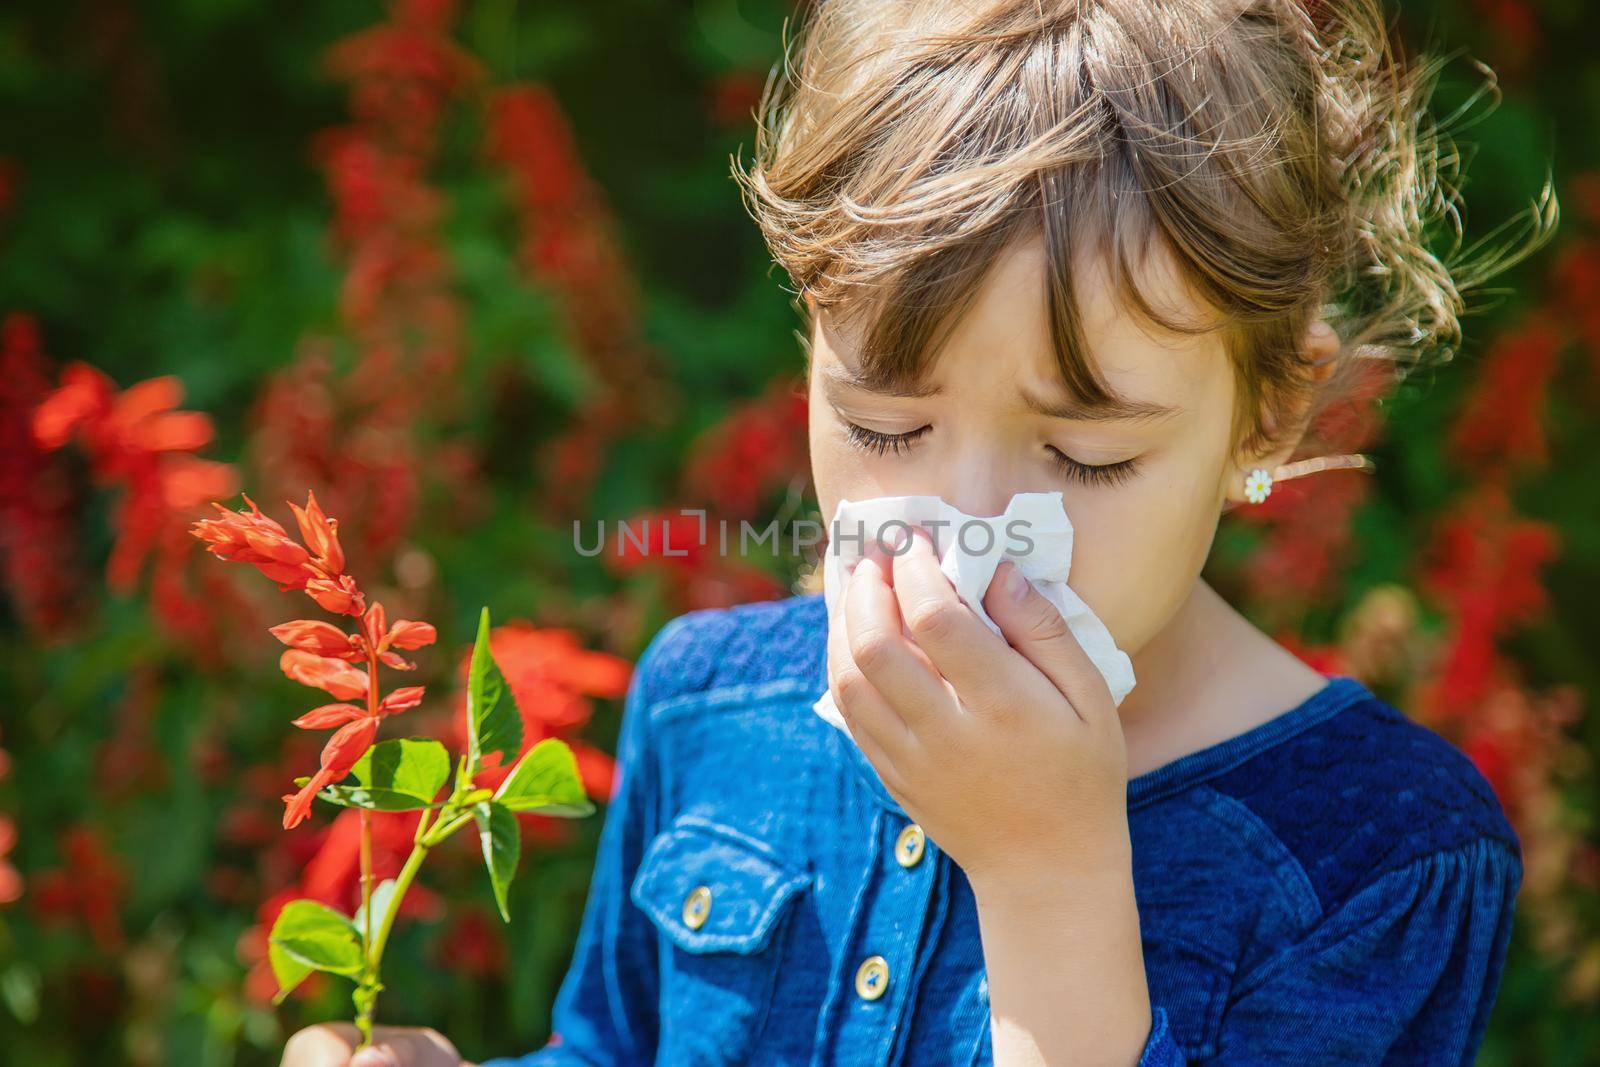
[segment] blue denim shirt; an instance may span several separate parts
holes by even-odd
[[[857,746],[810,708],[826,687],[826,611],[820,593],[680,615],[661,629],[642,655],[626,700],[616,793],[609,808],[574,960],[554,1004],[552,1044],[519,1058],[492,1059],[482,1067],[556,1067],[622,1064],[973,1065],[993,1063],[986,979],[974,895],[961,869],[929,838],[918,851],[909,820]],[[1352,677],[1333,675],[1321,691],[1268,722],[1131,779],[1126,793],[1152,1025],[1140,1063],[1470,1064],[1497,991],[1522,874],[1520,843],[1487,782],[1459,750],[1377,698]]]

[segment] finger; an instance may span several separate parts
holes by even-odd
[[[350,1058],[349,1067],[405,1067],[399,1055],[390,1044],[386,1042],[380,1045],[372,1045],[358,1051]]]
[[[418,1029],[407,1029],[406,1037],[411,1044],[403,1050],[408,1057],[402,1061],[409,1067],[460,1067],[461,1058],[457,1049],[451,1041],[435,1029],[426,1027]]]
[[[836,666],[830,684],[835,702],[850,728],[851,735],[879,768],[881,777],[900,776],[900,761],[909,753],[913,739],[905,723],[856,663],[850,648],[849,630],[843,615],[853,594],[851,584],[847,583],[842,593],[839,623],[829,630],[830,661]]]
[[[373,1044],[355,1052],[348,1060],[350,1067],[459,1067],[461,1062],[459,1054],[452,1042],[435,1029],[380,1025],[373,1027]],[[350,1042],[352,1046],[359,1041],[359,1035],[352,1032]],[[346,1061],[341,1058],[338,1062],[342,1066]]]
[[[984,597],[985,609],[1000,628],[1006,639],[1068,702],[1085,722],[1101,721],[1117,712],[1104,677],[1076,638],[1059,610],[1032,586],[1011,560],[1004,560]]]
[[[852,575],[844,611],[851,658],[913,734],[929,726],[942,709],[953,710],[953,701],[947,685],[926,654],[918,654],[914,641],[906,635],[895,593],[875,555],[861,559]]]
[[[349,1062],[351,1051],[360,1038],[357,1028],[352,1023],[324,1023],[306,1027],[294,1033],[286,1043],[280,1067],[344,1067]]]
[[[1017,657],[1004,638],[994,633],[960,597],[941,569],[930,540],[918,529],[911,544],[894,560],[894,589],[909,632],[960,697],[961,703],[973,712],[988,715],[1008,714],[1056,696],[1046,680],[1038,677],[1030,690],[1018,691],[1015,672],[1002,668],[1005,660]]]
[[[851,736],[877,772],[884,785],[895,799],[903,804],[901,796],[906,780],[899,761],[885,749],[878,739],[878,731],[885,730],[906,735],[906,728],[876,693],[864,690],[859,701],[839,705],[841,714],[849,727]],[[901,760],[908,758],[902,751]],[[912,740],[906,737],[906,744]]]

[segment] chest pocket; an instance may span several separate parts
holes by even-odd
[[[810,877],[785,863],[764,843],[709,819],[680,815],[646,847],[629,895],[667,942],[663,952],[658,1063],[718,1065],[745,1061],[767,1018],[781,956],[783,920]]]
[[[1147,983],[1152,1003],[1166,1009],[1173,1038],[1190,1060],[1205,1060],[1215,1055],[1222,1016],[1231,985],[1234,968],[1233,961],[1215,952],[1181,939],[1163,937],[1157,940],[1144,940],[1143,945]]]

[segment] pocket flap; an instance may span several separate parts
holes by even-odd
[[[729,828],[708,821],[679,819],[653,839],[642,857],[629,893],[633,902],[681,948],[694,953],[725,951],[749,953],[763,948],[784,905],[807,883],[809,877],[774,860],[761,844]],[[698,889],[693,915],[703,916],[691,927],[684,910]]]

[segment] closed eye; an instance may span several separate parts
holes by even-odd
[[[1125,482],[1137,473],[1139,462],[1136,458],[1101,465],[1086,464],[1074,459],[1052,446],[1047,445],[1046,449],[1059,473],[1082,484],[1097,487],[1109,487]],[[854,446],[881,456],[891,453],[899,454],[907,450],[931,429],[931,425],[925,425],[915,430],[897,434],[888,434],[845,421],[847,436]]]
[[[1047,445],[1046,448],[1061,475],[1091,486],[1107,487],[1119,484],[1133,477],[1138,468],[1138,459],[1134,458],[1103,465],[1084,464],[1071,458],[1052,446]]]
[[[898,453],[910,448],[915,441],[932,429],[931,425],[925,425],[915,430],[897,434],[888,434],[866,428],[847,421],[845,424],[849,440],[857,447],[881,456],[889,452]]]

